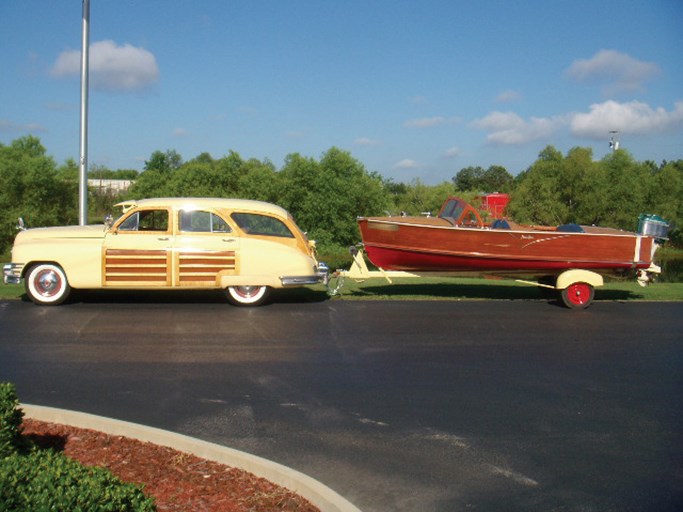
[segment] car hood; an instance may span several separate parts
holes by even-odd
[[[56,227],[34,228],[19,232],[15,240],[16,242],[40,239],[103,239],[106,233],[104,224],[99,225]]]

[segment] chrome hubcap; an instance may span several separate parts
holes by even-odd
[[[39,293],[46,296],[54,294],[58,290],[60,286],[60,282],[59,277],[54,271],[43,271],[36,279],[36,288]]]
[[[246,298],[250,298],[254,296],[259,292],[260,288],[259,286],[240,286],[235,288],[235,291],[241,296]]]

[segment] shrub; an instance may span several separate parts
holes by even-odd
[[[87,467],[52,450],[39,450],[35,449],[26,455],[16,453],[4,458],[0,459],[0,510],[29,510],[42,511],[61,510],[75,512],[150,512],[156,510],[153,500],[145,496],[139,487],[121,482],[118,478],[103,468]]]
[[[106,512],[151,512],[156,510],[154,499],[144,496],[141,487],[123,482],[106,469],[94,467],[86,467],[60,453],[49,449],[43,450],[31,444],[21,434],[23,412],[20,408],[14,385],[10,383],[0,383],[0,511],[28,510],[37,511]]]
[[[17,451],[22,444],[21,427],[23,419],[23,411],[18,407],[19,403],[14,385],[7,382],[0,382],[0,458],[11,454]]]

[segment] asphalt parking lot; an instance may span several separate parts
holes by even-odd
[[[95,298],[56,308],[43,308],[21,301],[0,302],[0,379],[14,381],[22,402],[77,410],[171,430],[260,455],[302,471],[334,489],[366,512],[489,510],[532,511],[671,511],[683,509],[683,304],[598,302],[586,311],[575,312],[541,301],[450,302],[444,301],[278,303],[255,309],[234,308],[208,297],[179,298],[156,303],[136,296],[126,301]]]

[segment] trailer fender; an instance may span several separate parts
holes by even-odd
[[[556,289],[562,290],[575,283],[586,283],[594,287],[600,287],[604,285],[604,280],[601,275],[588,270],[578,269],[571,269],[573,270],[568,270],[562,273],[557,277],[556,284]]]

